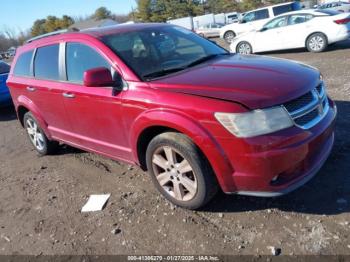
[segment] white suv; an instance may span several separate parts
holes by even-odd
[[[299,2],[288,2],[290,3],[285,3],[258,9],[252,11],[246,12],[239,23],[235,23],[227,25],[221,28],[220,33],[220,37],[225,39],[227,43],[231,43],[236,36],[253,30],[260,29],[269,19],[281,14],[293,11],[301,10],[301,6]]]

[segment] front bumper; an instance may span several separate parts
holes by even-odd
[[[242,140],[240,145],[235,146],[241,148],[240,152],[230,150],[229,157],[231,164],[234,168],[232,175],[232,184],[227,186],[225,192],[230,193],[263,197],[273,197],[282,195],[290,192],[300,187],[314,177],[327,159],[332,149],[334,141],[334,128],[336,113],[336,105],[331,101],[329,111],[322,121],[309,130],[302,130],[296,127],[265,136]]]

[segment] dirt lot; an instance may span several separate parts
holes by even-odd
[[[276,199],[266,199],[219,194],[204,210],[195,212],[172,207],[155,190],[148,176],[137,168],[113,161],[68,147],[62,147],[56,156],[38,157],[30,145],[24,132],[18,123],[12,109],[0,110],[0,178],[1,182],[0,199],[0,254],[174,254],[270,254],[269,246],[281,248],[282,254],[350,254],[350,82],[350,41],[333,46],[328,52],[317,54],[307,53],[303,50],[289,52],[266,54],[274,56],[302,61],[321,69],[328,84],[330,96],[336,100],[339,112],[335,147],[328,161],[316,177],[304,187],[286,196]],[[95,193],[111,193],[110,201],[102,212],[83,214],[79,212],[89,195]],[[116,234],[110,233],[114,229],[119,229]]]

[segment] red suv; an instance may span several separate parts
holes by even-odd
[[[257,196],[278,196],[289,192],[304,184],[315,175],[327,158],[332,148],[334,137],[333,127],[336,114],[336,105],[327,95],[325,85],[318,70],[309,66],[291,61],[260,56],[244,56],[230,53],[213,43],[183,28],[165,24],[133,24],[57,34],[32,40],[18,50],[7,82],[21,123],[25,128],[33,145],[41,155],[52,153],[59,142],[100,154],[113,159],[139,165],[149,172],[156,187],[172,203],[190,209],[198,208],[208,202],[220,187],[224,192]]]

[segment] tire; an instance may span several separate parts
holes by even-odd
[[[147,167],[153,182],[156,187],[167,200],[176,205],[188,209],[197,209],[203,206],[211,200],[218,191],[218,185],[216,178],[208,161],[198,147],[186,136],[182,134],[173,132],[167,132],[157,136],[149,143],[146,153],[146,157]]]
[[[224,38],[227,43],[230,44],[232,41],[236,36],[236,34],[232,31],[228,31],[224,33]]]
[[[253,52],[252,46],[248,42],[244,41],[239,43],[238,42],[236,49],[236,51],[237,53],[245,55],[252,54]]]
[[[58,147],[59,143],[55,141],[49,141],[42,129],[39,125],[38,122],[31,112],[27,112],[24,116],[23,120],[24,126],[30,141],[39,155],[43,156],[44,155],[48,155],[54,153]]]
[[[312,52],[317,53],[322,52],[326,49],[328,45],[328,41],[326,36],[322,33],[314,33],[308,37],[306,43],[306,47],[309,52]]]

